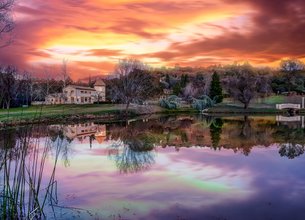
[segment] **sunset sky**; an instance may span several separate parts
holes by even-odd
[[[58,67],[64,58],[69,61],[69,70],[73,79],[84,78],[90,75],[109,74],[117,61],[121,58],[131,57],[139,59],[154,66],[173,66],[177,64],[184,66],[207,66],[213,64],[227,64],[236,61],[248,61],[255,65],[261,65],[276,66],[279,60],[288,57],[305,59],[305,0],[208,0],[169,0],[165,1],[141,0],[51,0],[18,0],[14,10],[14,16],[16,23],[14,42],[11,46],[0,49],[0,63],[17,65],[21,69],[25,69],[38,72],[46,68],[52,69],[52,74],[56,74]]]

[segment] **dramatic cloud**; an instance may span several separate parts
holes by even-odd
[[[90,1],[78,0],[55,0],[51,1],[29,0],[18,0],[14,14],[17,26],[14,33],[15,41],[10,47],[0,49],[0,63],[17,65],[21,69],[37,70],[44,66],[52,66],[59,71],[59,66],[64,58],[69,60],[69,66],[72,77],[76,79],[84,76],[110,73],[118,59],[128,57],[135,57],[154,65],[186,65],[205,66],[217,63],[225,64],[237,61],[249,61],[256,65],[276,65],[280,59],[287,57],[305,58],[305,43],[303,39],[305,35],[305,2],[301,0],[284,1],[280,0],[244,0],[227,0],[205,1],[191,0],[187,1],[177,0],[164,1],[142,0],[121,0],[117,1],[95,0]]]

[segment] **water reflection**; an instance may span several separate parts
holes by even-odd
[[[43,141],[33,138],[32,134],[37,136],[37,128],[35,131],[31,126],[26,129],[16,131],[10,130],[2,131],[1,136],[1,143],[0,154],[1,162],[0,169],[1,189],[0,194],[1,216],[2,219],[37,219],[46,218],[45,207],[48,203],[52,206],[56,201],[56,187],[55,172],[59,154],[60,154],[61,144],[60,142],[55,145],[51,144],[50,139],[47,139]],[[47,176],[43,175],[46,170],[46,158],[52,150],[54,153],[53,163],[49,164],[51,169]]]
[[[152,149],[147,149],[144,143],[138,140],[135,140],[135,142],[127,141],[129,142],[119,141],[111,143],[110,147],[109,156],[110,159],[115,161],[117,167],[121,173],[126,173],[124,174],[138,172],[147,170],[152,165],[155,163],[155,158],[154,160],[155,155],[152,151]]]
[[[221,118],[217,118],[215,119],[214,119],[210,126],[210,134],[212,145],[212,146],[214,149],[218,149],[219,147],[219,143],[221,139],[222,130],[223,124],[223,120]]]
[[[92,122],[88,122],[86,123],[75,124],[67,125],[53,125],[49,126],[50,131],[54,131],[57,133],[62,133],[67,139],[70,142],[75,139],[76,139],[81,142],[86,141],[88,138],[91,145],[93,140],[95,140],[100,144],[104,142],[106,137],[106,125],[99,125]]]
[[[283,143],[285,144],[281,144],[280,147],[279,152],[281,156],[284,156],[290,159],[292,159],[301,155],[304,153],[304,145],[288,143]]]
[[[181,147],[194,147],[192,146],[206,147],[219,150],[224,149],[231,149],[235,152],[240,152],[247,156],[250,154],[253,147],[268,147],[277,143],[279,150],[279,155],[287,157],[291,159],[305,153],[301,150],[304,146],[304,130],[299,126],[291,126],[291,123],[283,122],[279,123],[278,118],[264,117],[248,117],[250,116],[237,117],[217,118],[201,116],[181,116],[179,117],[165,117],[141,120],[136,120],[127,123],[107,125],[97,124],[92,122],[80,124],[68,125],[53,125],[49,127],[49,131],[56,131],[60,138],[70,143],[76,140],[82,143],[88,143],[91,149],[93,143],[101,144],[105,142],[109,144],[109,152],[110,158],[115,160],[117,164],[120,164],[118,158],[130,158],[122,156],[122,151],[127,154],[142,155],[140,156],[150,158],[146,164],[153,164],[153,155],[147,155],[157,147],[174,147],[178,152]]]
[[[0,131],[0,181],[0,202],[2,219],[46,218],[53,219],[79,218],[84,219],[102,218],[107,219],[171,219],[176,218],[199,219],[231,218],[236,219],[264,219],[266,216],[259,213],[268,213],[269,218],[277,215],[277,219],[285,219],[292,212],[296,213],[293,219],[302,219],[301,206],[304,194],[305,178],[302,171],[304,165],[304,129],[300,126],[276,120],[276,117],[248,117],[250,116],[216,118],[199,115],[185,116],[155,117],[107,125],[96,122],[89,122],[78,124],[42,126],[32,126],[9,130]],[[248,213],[240,213],[241,206]],[[254,214],[253,205],[258,210]]]
[[[60,130],[56,132],[53,130],[47,130],[46,126],[34,125],[36,126],[28,126],[21,128],[4,130],[0,130],[0,211],[1,219],[48,219],[52,218],[57,219],[63,212],[72,216],[80,216],[82,212],[86,213],[89,211],[76,208],[61,206],[58,197],[58,183],[56,179],[56,171],[60,157],[66,167],[69,163],[70,145],[73,140],[68,137]]]

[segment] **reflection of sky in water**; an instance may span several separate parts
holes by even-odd
[[[108,217],[112,214],[147,219],[171,219],[178,216],[193,219],[224,217],[228,219],[269,219],[286,219],[292,217],[288,219],[301,219],[302,210],[305,206],[305,174],[303,170],[305,163],[303,156],[290,160],[279,156],[277,146],[267,148],[254,148],[249,156],[245,156],[239,153],[235,153],[231,150],[216,151],[206,148],[183,148],[178,152],[173,148],[156,148],[155,153],[155,163],[148,169],[141,172],[124,174],[120,173],[115,163],[109,156],[109,143],[98,144],[94,143],[91,150],[88,145],[74,141],[71,146],[73,151],[70,161],[70,166],[65,167],[63,163],[59,164],[56,171],[56,178],[58,182],[59,203],[62,205],[82,208],[98,212],[104,217]]]

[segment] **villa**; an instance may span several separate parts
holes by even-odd
[[[63,93],[59,93],[51,94],[46,97],[46,104],[92,104],[98,102],[105,102],[106,100],[106,84],[101,80],[99,80],[94,84],[94,88],[81,86],[74,85],[70,85],[66,86],[63,90]]]
[[[48,127],[52,130],[59,132],[59,131],[63,131],[63,135],[69,139],[72,140],[76,139],[81,142],[83,141],[90,140],[93,136],[95,140],[100,144],[104,142],[107,138],[107,130],[106,125],[94,124],[96,123],[91,122],[87,122],[85,123],[67,125],[62,127],[61,125],[52,125]]]

